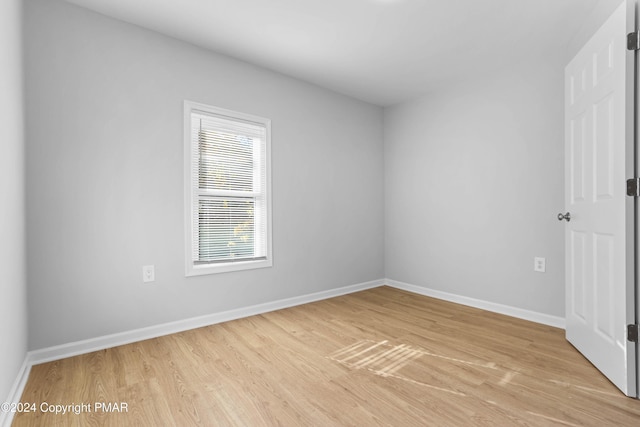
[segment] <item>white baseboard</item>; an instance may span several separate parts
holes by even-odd
[[[385,281],[381,279],[373,281],[275,301],[232,310],[202,316],[163,324],[109,335],[79,341],[28,352],[28,362],[32,365],[48,362],[126,344],[202,327],[277,310],[348,294],[385,285]]]
[[[29,363],[27,354],[19,372],[7,398],[7,400],[0,403],[7,402],[12,402],[16,403],[21,401],[22,395],[27,382],[32,365]],[[9,427],[13,420],[15,413],[11,412],[7,412],[0,410],[0,426],[5,427]]]
[[[277,310],[344,295],[384,285],[431,297],[478,308],[560,328],[565,328],[565,320],[562,318],[532,311],[458,295],[388,279],[381,279],[368,282],[275,301],[163,324],[123,332],[36,350],[28,352],[25,362],[29,371],[31,365],[39,364],[126,344],[202,327]]]
[[[565,329],[566,324],[564,318],[510,306],[477,299],[458,295],[423,287],[409,284],[389,279],[385,280],[386,285],[392,287],[414,293],[456,303],[510,316],[558,328]]]

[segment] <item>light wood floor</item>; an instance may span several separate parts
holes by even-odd
[[[624,397],[564,339],[562,330],[383,287],[337,298],[34,366],[23,396],[23,402],[91,405],[95,402],[126,402],[128,413],[98,412],[60,415],[38,412],[17,414],[13,426],[119,426],[350,426],[418,426],[521,425],[640,426],[640,401]]]

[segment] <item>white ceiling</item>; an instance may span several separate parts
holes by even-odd
[[[379,105],[389,105],[419,96],[455,79],[463,79],[477,73],[488,73],[510,62],[542,55],[564,55],[567,43],[599,0],[67,0],[97,12],[178,38],[208,49],[268,68]]]

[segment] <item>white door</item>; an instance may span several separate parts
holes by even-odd
[[[626,179],[633,176],[633,93],[634,53],[626,49],[626,34],[633,31],[634,11],[626,1],[621,5],[567,66],[565,70],[565,197],[566,211],[570,213],[570,221],[566,222],[566,338],[626,395],[637,397],[635,344],[627,341],[626,326],[635,322],[634,270],[634,217],[633,198],[626,196]]]

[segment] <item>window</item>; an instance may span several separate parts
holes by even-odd
[[[271,246],[270,159],[270,120],[245,114],[185,101],[185,223],[186,245],[186,275],[191,276],[272,266]]]

